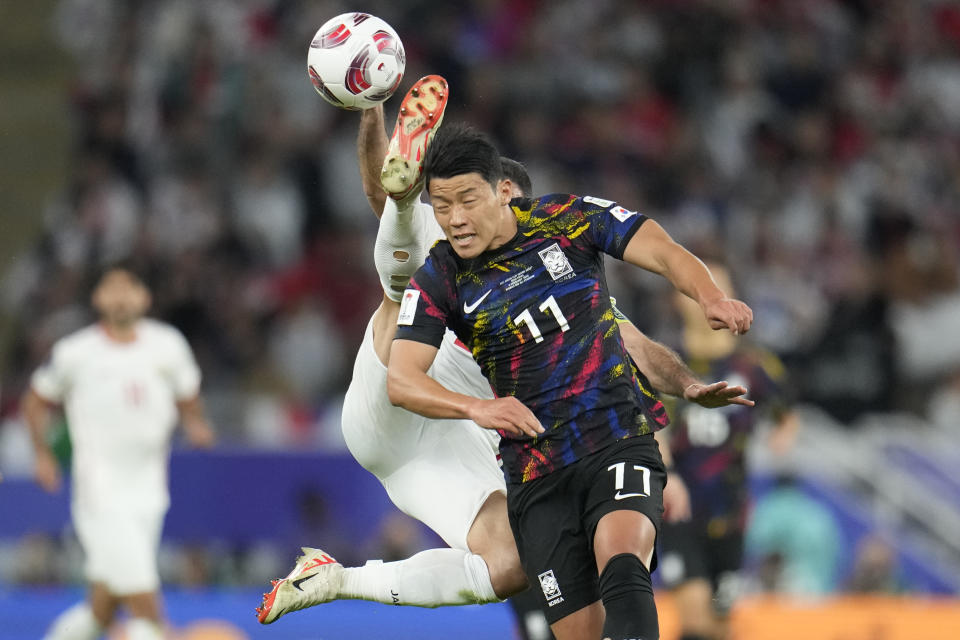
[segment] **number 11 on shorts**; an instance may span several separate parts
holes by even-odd
[[[621,462],[609,466],[607,470],[615,472],[615,491],[614,500],[620,500],[632,497],[650,497],[650,484],[651,472],[649,468],[641,465],[633,465],[632,470],[641,472],[642,476],[642,492],[634,492],[622,493],[625,483],[626,462]]]

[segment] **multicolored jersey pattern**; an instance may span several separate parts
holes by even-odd
[[[502,246],[469,260],[460,259],[446,240],[435,245],[422,268],[416,272],[403,296],[396,337],[439,346],[446,325],[468,346],[498,397],[515,396],[535,414],[546,431],[537,437],[502,435],[501,452],[505,474],[509,482],[524,482],[544,476],[618,440],[655,431],[668,423],[665,409],[628,356],[617,325],[605,281],[603,253],[622,259],[625,246],[647,218],[604,199],[556,193],[534,199],[517,199],[510,203],[518,223],[518,233]]]
[[[748,396],[757,403],[753,408],[738,405],[709,409],[685,401],[671,408],[672,422],[670,439],[675,468],[683,478],[689,490],[694,519],[705,525],[708,531],[727,532],[733,530],[742,531],[745,523],[748,494],[745,449],[757,423],[764,416],[776,419],[778,412],[785,410],[787,402],[783,395],[784,367],[775,355],[757,347],[742,347],[729,356],[711,361],[689,359],[690,367],[705,381],[726,380],[731,385],[744,385],[748,390]]]

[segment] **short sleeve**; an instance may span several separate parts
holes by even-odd
[[[53,348],[49,357],[41,366],[36,369],[31,378],[30,386],[35,393],[47,401],[58,404],[62,403],[69,388],[69,379],[67,361],[64,348],[62,343],[56,343]]]
[[[648,219],[645,215],[626,209],[612,201],[590,196],[586,196],[576,201],[587,225],[583,235],[591,243],[600,250],[618,259],[622,259],[624,251],[630,240],[640,227]]]
[[[397,330],[395,339],[406,339],[428,344],[440,348],[448,321],[453,285],[453,273],[449,274],[449,279],[444,279],[445,270],[439,265],[443,264],[431,254],[423,266],[415,273],[403,295],[397,321]]]
[[[179,400],[187,400],[197,396],[200,390],[201,374],[191,349],[185,337],[174,328],[171,333],[171,345],[169,375],[175,397]]]

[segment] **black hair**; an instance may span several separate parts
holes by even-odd
[[[510,180],[521,192],[523,197],[528,198],[532,197],[532,182],[526,169],[523,164],[515,160],[502,156],[500,160],[503,172],[503,177]]]
[[[457,123],[440,128],[428,146],[423,168],[425,184],[429,186],[430,180],[434,178],[446,179],[471,173],[478,173],[494,190],[504,175],[500,155],[488,136],[469,126]]]
[[[104,265],[95,275],[94,288],[109,274],[116,271],[121,271],[129,275],[133,280],[139,284],[149,288],[149,278],[143,264],[129,258],[111,262]]]

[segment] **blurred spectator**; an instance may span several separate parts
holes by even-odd
[[[853,593],[866,594],[900,594],[906,590],[906,586],[900,579],[896,552],[891,545],[878,537],[867,535],[858,544],[851,574],[846,585],[846,590]]]
[[[949,435],[955,435],[960,428],[960,370],[952,374],[941,387],[934,392],[929,405],[927,413],[930,421]]]
[[[757,500],[746,533],[746,555],[753,560],[761,587],[767,591],[792,595],[815,597],[829,594],[837,590],[838,570],[843,539],[839,527],[830,511],[806,494],[797,486],[794,477],[782,476],[777,479],[775,486]]]

